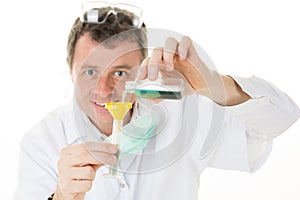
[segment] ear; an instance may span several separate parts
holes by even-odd
[[[72,68],[69,68],[69,73],[72,81],[74,84],[75,78],[74,76],[76,75],[72,73],[74,73],[73,67],[74,69],[73,65]]]

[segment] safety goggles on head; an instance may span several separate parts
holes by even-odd
[[[116,23],[117,22],[121,24],[122,24],[122,22],[117,20],[119,20],[120,16],[118,16],[125,12],[127,14],[132,18],[132,24],[133,28],[139,28],[142,26],[143,22],[142,18],[143,10],[135,6],[129,4],[119,3],[113,4],[108,2],[102,1],[87,1],[82,4],[81,14],[80,18],[81,22],[85,23],[89,23],[102,24],[106,22],[111,14],[115,16]]]

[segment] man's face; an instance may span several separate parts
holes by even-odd
[[[92,40],[90,36],[87,33],[80,37],[76,44],[73,62],[73,67],[71,71],[72,79],[75,85],[75,89],[74,93],[78,104],[81,109],[100,130],[104,132],[111,130],[113,119],[108,110],[105,108],[103,103],[114,101],[121,101],[122,95],[124,88],[125,81],[132,80],[135,78],[138,66],[141,64],[141,50],[137,48],[139,44],[128,41],[123,41],[121,42],[113,48],[107,47]]]

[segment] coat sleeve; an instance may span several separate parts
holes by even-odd
[[[235,106],[225,107],[227,115],[222,131],[222,137],[215,149],[213,158],[208,166],[218,168],[254,172],[263,165],[272,149],[272,139],[286,131],[299,117],[300,111],[296,104],[284,93],[270,83],[262,79],[253,76],[249,78],[232,77],[239,84],[243,91],[253,98],[244,103]]]
[[[57,184],[57,176],[56,165],[57,161],[53,155],[57,153],[48,145],[51,145],[51,137],[47,134],[47,130],[44,125],[45,124],[40,123],[28,132],[23,138],[21,142],[19,158],[18,184],[14,199],[16,200],[27,199],[36,200],[47,199],[53,192],[54,194]]]

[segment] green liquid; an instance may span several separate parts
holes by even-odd
[[[135,95],[139,98],[144,98],[161,99],[180,99],[182,98],[182,94],[181,92],[167,91],[150,90],[136,89],[134,91]]]

